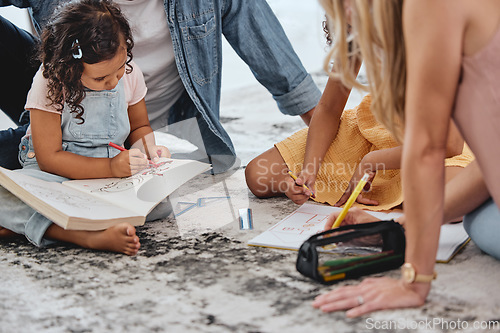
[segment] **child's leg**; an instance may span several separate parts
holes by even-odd
[[[20,236],[19,234],[15,233],[12,231],[3,227],[0,227],[0,238],[10,238]]]
[[[42,238],[46,230],[52,224],[53,223],[43,216],[37,213],[18,198],[2,187],[0,187],[0,226],[2,229],[0,234],[5,237],[12,236],[12,233],[23,235],[32,243],[37,246],[43,246],[48,244],[51,242]]]
[[[249,188],[252,193],[259,198],[263,198],[284,195],[287,188],[290,176],[287,174],[288,168],[277,148],[273,147],[255,158],[246,166],[245,171],[246,181]]]
[[[124,223],[114,226],[103,231],[79,231],[65,230],[54,224],[42,215],[35,211],[5,189],[0,187],[0,232],[0,237],[12,236],[14,234],[24,235],[33,244],[40,247],[52,243],[50,239],[63,241],[73,243],[80,246],[88,248],[118,252],[130,255],[135,255],[140,247],[139,240],[135,233],[135,228],[128,223]]]
[[[448,166],[446,167],[445,168],[445,180],[446,184],[448,182],[456,176],[464,169],[463,167],[455,166]]]
[[[136,255],[140,247],[139,238],[136,236],[134,227],[128,223],[121,223],[105,230],[97,231],[65,230],[57,225],[53,224],[48,228],[44,236],[48,238],[75,244],[85,248],[123,253],[129,255]]]

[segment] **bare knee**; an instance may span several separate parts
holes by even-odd
[[[260,198],[268,196],[267,194],[268,184],[268,179],[265,168],[262,164],[261,154],[257,157],[250,162],[249,162],[245,169],[245,176],[247,185],[251,192],[256,196]]]
[[[286,173],[287,168],[279,153],[276,148],[272,148],[252,160],[246,167],[245,174],[247,185],[251,192],[257,197],[262,198],[274,196],[282,194],[279,190],[279,184]]]

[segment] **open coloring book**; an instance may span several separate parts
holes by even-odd
[[[111,178],[67,181],[62,183],[44,181],[21,173],[0,168],[0,184],[27,204],[63,228],[77,230],[102,230],[121,222],[128,222],[135,226],[144,224],[146,216],[155,206],[188,180],[211,168],[208,164],[190,160],[178,160],[163,158],[155,165],[127,178]]]
[[[294,250],[298,250],[304,241],[316,233],[322,232],[328,215],[335,211],[341,211],[341,208],[306,203],[300,207],[281,221],[248,242],[248,245],[269,247],[283,249]],[[441,228],[438,252],[436,262],[448,262],[467,242],[469,238],[461,223],[444,225]],[[401,213],[388,213],[365,211],[379,219],[390,220],[401,216]]]

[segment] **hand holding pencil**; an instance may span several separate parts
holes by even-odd
[[[121,151],[122,152],[111,160],[111,168],[114,176],[119,177],[129,176],[147,168],[148,165],[156,167],[155,161],[157,161],[159,157],[170,157],[170,153],[166,147],[153,144],[149,145],[149,146],[145,144],[145,140],[143,140],[145,146],[140,148],[134,148],[128,150],[123,147],[112,142],[109,142],[109,146]],[[142,149],[148,153],[151,159],[147,155],[142,152]],[[127,173],[127,165],[128,167],[128,173]]]
[[[306,185],[305,180],[301,176],[297,177],[291,170],[288,170],[288,174],[290,177],[289,187],[285,193],[294,203],[298,204],[302,204],[310,198],[315,198],[314,189],[310,186]]]
[[[336,228],[340,226],[343,220],[347,214],[353,203],[354,203],[361,192],[370,178],[370,173],[365,173],[351,194],[340,214],[337,217],[331,228]]]
[[[108,145],[121,151],[118,155],[110,159],[110,166],[113,177],[126,177],[134,174],[146,168],[150,162],[145,154],[136,148],[128,150],[123,147],[111,142]]]

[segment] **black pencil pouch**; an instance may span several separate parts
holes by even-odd
[[[312,236],[302,244],[298,252],[296,267],[300,273],[314,280],[324,284],[331,284],[345,280],[398,268],[404,263],[405,245],[405,239],[404,230],[400,224],[390,220],[344,226],[323,232]]]

